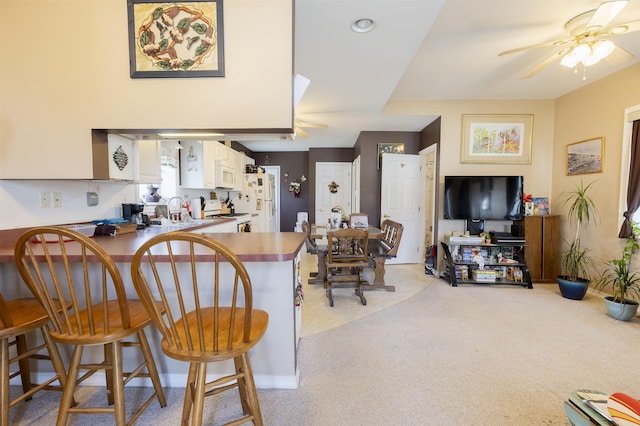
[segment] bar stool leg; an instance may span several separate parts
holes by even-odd
[[[8,337],[0,340],[0,361],[1,365],[0,382],[0,392],[1,396],[0,407],[0,426],[8,426],[9,422],[9,344]]]

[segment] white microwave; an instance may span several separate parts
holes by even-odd
[[[216,173],[216,187],[223,188],[235,188],[235,170],[231,167],[222,164],[221,160],[217,160],[215,169]]]

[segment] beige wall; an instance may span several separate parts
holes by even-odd
[[[553,192],[555,200],[564,191],[572,188],[582,179],[585,184],[595,180],[593,197],[599,209],[601,219],[597,227],[592,226],[581,234],[582,242],[594,251],[594,257],[605,260],[620,256],[624,240],[617,238],[621,216],[618,206],[619,202],[623,145],[629,141],[623,141],[623,133],[626,108],[640,105],[640,62],[617,73],[557,99],[555,109],[555,124],[553,154]],[[605,153],[602,173],[573,176],[566,176],[566,144],[601,136],[605,139]],[[571,239],[575,231],[565,220],[562,224],[563,238]],[[551,209],[556,213],[566,214],[566,208],[556,202]]]
[[[226,76],[222,78],[172,78],[130,79],[127,4],[126,0],[1,0],[0,8],[0,178],[28,178],[59,179],[92,177],[90,129],[95,128],[159,128],[292,128],[293,0],[236,0],[224,2],[224,35]]]
[[[449,101],[431,101],[408,100],[390,102],[384,113],[397,114],[408,114],[441,115],[440,170],[440,194],[442,193],[444,175],[523,175],[525,182],[525,192],[541,197],[552,197],[552,159],[554,122],[554,100],[549,100]],[[464,164],[460,162],[460,153],[462,130],[462,117],[465,114],[534,114],[532,137],[531,164],[522,165],[496,164]],[[439,239],[453,231],[464,231],[464,221],[440,219],[438,226]],[[499,231],[507,230],[507,222],[492,221],[487,229]],[[438,211],[442,212],[442,194],[440,196]]]

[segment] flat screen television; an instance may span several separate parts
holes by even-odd
[[[444,219],[486,220],[521,220],[523,216],[523,207],[522,203],[523,191],[523,176],[445,176],[444,189]]]

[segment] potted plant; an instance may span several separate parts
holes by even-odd
[[[582,180],[571,190],[563,193],[562,200],[565,205],[570,205],[567,215],[571,224],[576,226],[576,231],[573,239],[565,250],[561,252],[561,260],[560,264],[561,272],[557,279],[560,291],[563,297],[575,300],[580,300],[584,298],[590,283],[590,274],[594,265],[594,261],[590,254],[590,249],[581,247],[580,234],[581,229],[592,222],[596,223],[598,211],[589,193],[594,181],[585,186]]]
[[[613,259],[607,262],[607,266],[598,280],[598,286],[601,288],[612,287],[612,296],[605,296],[605,305],[610,316],[615,319],[626,321],[630,320],[636,315],[639,304],[635,299],[640,298],[640,276],[637,271],[631,270],[631,261],[633,253],[640,247],[635,237],[640,229],[637,223],[632,223],[633,235],[627,239],[620,259]]]

